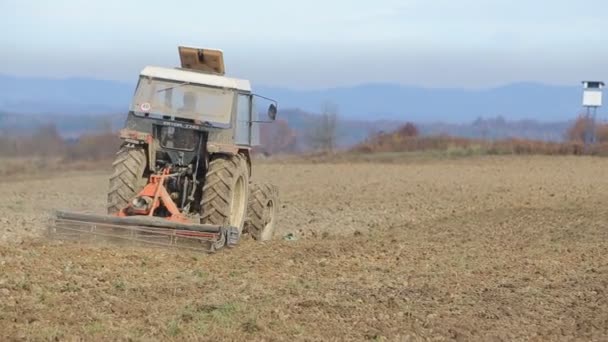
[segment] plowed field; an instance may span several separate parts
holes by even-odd
[[[115,247],[72,243],[56,244],[41,237],[52,209],[59,208],[104,213],[107,173],[81,173],[0,183],[0,340],[117,340],[418,340],[608,340],[608,202],[607,159],[579,157],[482,157],[478,158],[422,160],[380,164],[352,163],[263,162],[256,165],[253,178],[278,184],[282,199],[276,239],[263,245],[247,239],[240,246],[211,255],[136,247]],[[281,237],[292,232],[298,239],[290,242]]]

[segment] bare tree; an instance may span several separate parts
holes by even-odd
[[[338,106],[331,102],[325,101],[322,106],[320,115],[311,126],[308,136],[309,144],[313,149],[328,152],[332,152],[336,147],[336,146],[338,115]]]

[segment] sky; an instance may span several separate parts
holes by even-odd
[[[513,0],[311,0],[303,1],[257,0],[253,1],[127,0],[0,0],[0,73],[23,76],[68,77],[90,77],[134,82],[139,71],[146,65],[175,66],[179,64],[177,45],[221,48],[224,52],[227,73],[232,76],[250,79],[258,84],[299,89],[323,88],[371,83],[397,83],[407,85],[433,87],[484,88],[515,82],[531,81],[552,84],[579,84],[582,79],[608,80],[608,46],[605,27],[608,20],[608,1],[538,0],[533,1]]]

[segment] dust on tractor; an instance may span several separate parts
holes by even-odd
[[[250,183],[252,173],[251,148],[259,144],[259,125],[274,121],[277,114],[277,104],[274,100],[254,94],[249,81],[224,76],[223,53],[219,50],[178,47],[182,67],[170,68],[147,66],[141,72],[124,127],[120,132],[122,144],[114,161],[107,197],[107,215],[57,211],[50,229],[52,237],[63,239],[80,239],[84,236],[113,241],[127,240],[156,245],[174,245],[187,248],[216,250],[225,246],[234,246],[244,233],[260,241],[270,240],[274,232],[278,203],[278,191],[276,185]],[[261,118],[258,109],[261,102],[266,102],[267,118]]]

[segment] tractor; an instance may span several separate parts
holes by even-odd
[[[53,232],[71,236],[86,234],[104,237],[121,238],[159,244],[189,241],[195,245],[205,242],[212,250],[235,245],[243,234],[248,234],[257,241],[271,240],[274,232],[278,205],[278,188],[270,183],[252,183],[252,148],[260,143],[260,125],[273,122],[277,115],[277,101],[253,93],[250,81],[225,76],[223,51],[180,46],[178,49],[182,67],[172,68],[148,66],[141,71],[124,126],[120,133],[122,143],[113,163],[107,196],[107,215],[89,214],[57,211]],[[261,103],[267,104],[265,116],[257,110]]]

